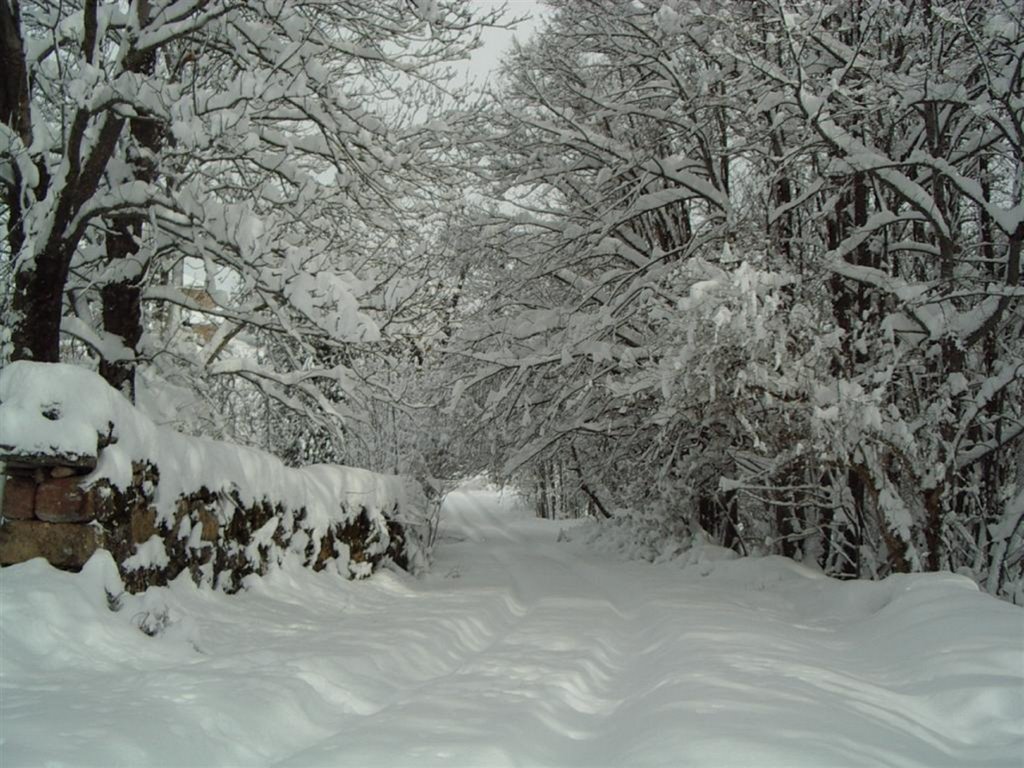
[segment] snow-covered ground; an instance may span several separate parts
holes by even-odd
[[[386,571],[363,583],[291,568],[252,583],[248,592],[230,597],[183,582],[139,596],[121,596],[119,611],[110,610],[104,590],[119,591],[112,561],[96,556],[81,575],[62,574],[37,561],[0,571],[0,766],[474,766],[885,766],[1021,766],[1024,759],[1024,610],[984,596],[966,579],[948,575],[907,576],[880,583],[838,583],[777,558],[653,565],[609,559],[576,542],[557,541],[562,524],[531,519],[514,497],[481,490],[452,493],[433,572],[419,579]]]

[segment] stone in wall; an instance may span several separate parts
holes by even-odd
[[[0,371],[5,393],[0,409],[21,427],[0,434],[0,459],[10,480],[0,520],[0,563],[13,563],[41,555],[60,567],[76,569],[99,545],[110,551],[132,591],[163,583],[186,572],[198,582],[236,590],[248,574],[261,574],[287,559],[299,559],[308,568],[324,568],[339,560],[351,576],[366,575],[387,556],[407,564],[406,548],[416,540],[399,534],[402,525],[387,522],[378,509],[383,499],[413,499],[399,480],[352,468],[311,472],[304,478],[290,474],[278,460],[252,452],[236,466],[237,446],[207,441],[197,443],[153,423],[93,373],[73,366],[18,361]],[[166,481],[162,492],[157,460],[187,488],[200,484],[205,472],[193,468],[225,467],[210,488],[171,492]],[[90,475],[102,459],[115,469],[119,485]],[[302,497],[318,508],[315,516],[284,506]],[[247,500],[255,488],[292,497]],[[152,460],[132,462],[130,480],[120,474],[127,461],[146,455]],[[349,498],[363,500],[369,508],[349,507]],[[243,491],[231,490],[235,482],[254,486]],[[285,484],[263,481],[280,475]]]
[[[28,520],[35,519],[35,497],[37,485],[35,479],[29,476],[9,474],[7,478],[4,489],[3,508],[3,517],[10,520]]]
[[[42,557],[54,566],[68,570],[79,570],[98,548],[103,547],[105,543],[102,531],[95,525],[71,523],[51,523],[35,520],[23,520],[5,519],[0,527],[0,564],[8,565]]]
[[[263,574],[288,551],[301,552],[306,566],[319,571],[341,556],[348,556],[350,576],[367,575],[387,557],[403,568],[409,567],[406,532],[398,522],[389,519],[383,526],[365,509],[354,510],[349,522],[336,524],[318,539],[309,525],[305,508],[291,510],[266,498],[246,505],[237,491],[217,494],[204,486],[177,500],[173,520],[158,520],[154,496],[159,486],[159,471],[151,462],[133,462],[132,484],[121,490],[103,479],[83,488],[84,465],[48,467],[39,460],[9,468],[0,529],[0,566],[42,557],[57,567],[78,571],[98,547],[109,550],[118,566],[128,592],[164,585],[186,571],[196,583],[208,583],[231,593],[240,590],[246,575]],[[155,537],[162,543],[167,561],[139,568],[128,565],[140,546]]]
[[[68,477],[49,478],[37,486],[34,505],[36,518],[45,522],[58,523],[68,523],[85,522],[95,519],[95,512],[91,503],[86,503],[87,494],[81,487],[79,478],[73,475]]]
[[[8,471],[21,472],[25,471],[42,470],[49,472],[55,468],[60,468],[59,476],[68,472],[76,474],[86,474],[97,467],[98,457],[94,454],[60,453],[61,452],[47,453],[23,452],[12,446],[0,444],[0,461],[4,462]],[[106,444],[112,444],[108,438]]]
[[[56,459],[71,463],[48,467],[45,457],[38,454],[8,454],[0,455],[6,466],[6,478],[0,528],[0,565],[7,565],[42,556],[57,567],[73,570],[79,569],[103,542],[102,529],[89,524],[96,518],[88,495],[79,485],[83,474],[96,464],[96,457],[60,456]]]

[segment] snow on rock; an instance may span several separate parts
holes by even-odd
[[[9,364],[0,374],[0,444],[27,452],[97,454],[97,435],[110,434],[113,442],[99,454],[99,463],[89,481],[105,477],[122,489],[131,482],[133,461],[150,460],[159,467],[161,478],[156,500],[160,514],[170,520],[175,502],[182,494],[203,486],[212,489],[236,489],[244,501],[256,501],[264,498],[293,500],[306,507],[317,528],[325,528],[331,522],[347,522],[360,507],[379,512],[401,506],[409,500],[411,486],[407,479],[397,476],[384,476],[361,469],[333,465],[292,469],[270,454],[237,445],[188,436],[155,425],[95,373],[73,365],[35,363],[20,361]]]
[[[162,537],[154,535],[136,547],[136,553],[123,562],[123,567],[129,570],[133,570],[149,568],[165,568],[170,562]]]
[[[131,406],[99,377],[81,369],[65,365],[44,365],[15,361],[6,366],[0,374],[0,448],[9,453],[40,454],[59,454],[71,456],[97,456],[97,436],[109,433],[113,414],[127,413]]]

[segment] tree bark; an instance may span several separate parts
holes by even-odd
[[[43,243],[26,242],[22,231],[22,254],[15,256],[17,268],[19,260],[23,265],[15,271],[15,290],[12,302],[14,321],[12,330],[13,360],[23,359],[44,362],[58,362],[60,358],[59,345],[64,290],[68,278],[71,259],[85,231],[84,222],[70,228],[83,204],[94,195],[124,124],[124,119],[108,115],[100,127],[92,150],[82,163],[77,155],[90,116],[80,112],[75,117],[69,142],[70,166],[64,187],[54,192],[54,210],[49,217],[49,231]]]
[[[75,219],[83,206],[96,192],[126,120],[110,112],[98,115],[80,107],[70,122],[64,147],[62,187],[48,190],[49,200],[42,204],[53,206],[35,221],[39,234],[33,233],[35,240],[29,240],[20,206],[26,198],[23,179],[16,178],[13,185],[5,185],[6,197],[17,195],[17,207],[11,209],[8,234],[15,271],[12,304],[12,358],[56,363],[60,357],[59,343],[64,291],[72,257],[86,229],[86,223]],[[15,83],[6,85],[0,100],[0,118],[25,141],[31,134],[30,83],[27,79],[19,7],[13,0],[0,0],[0,32],[3,36],[3,62],[12,64]],[[95,2],[87,2],[83,10],[84,39],[81,53],[91,63],[96,55],[97,6]],[[47,182],[40,173],[40,186],[36,190],[36,199],[43,199],[39,193]],[[91,148],[86,155],[81,154],[85,144]]]
[[[120,337],[124,346],[133,353],[131,358],[113,360],[101,359],[99,372],[106,381],[135,403],[137,358],[143,327],[141,287],[146,269],[141,265],[136,269],[128,270],[130,276],[116,282],[103,285],[100,290],[101,295],[103,328],[107,333]],[[160,125],[152,120],[138,117],[129,119],[130,135],[135,145],[128,148],[128,159],[136,180],[152,182],[156,176],[154,156],[163,142],[163,132]],[[107,263],[127,260],[138,255],[145,219],[141,213],[115,217],[110,223],[106,241]],[[129,71],[142,74],[152,74],[155,67],[155,51],[151,50],[129,59]],[[149,17],[149,0],[140,0],[137,5],[139,28],[144,27]]]
[[[133,353],[132,359],[101,359],[98,372],[111,385],[135,403],[135,380],[136,362],[134,356],[138,351],[138,345],[142,335],[141,291],[138,278],[129,278],[122,281],[101,286],[102,318],[104,330],[121,338],[125,347]],[[135,254],[139,248],[135,237],[141,232],[141,227],[134,222],[122,220],[118,229],[108,233],[106,244],[108,260],[126,259]]]
[[[0,121],[11,128],[27,148],[31,143],[31,118],[29,94],[29,83],[20,26],[20,6],[17,0],[0,0],[0,68],[5,74],[0,79]],[[21,227],[22,205],[22,178],[17,164],[12,162],[13,180],[3,184],[3,198],[8,210],[7,221],[7,236],[12,258],[20,251],[24,241],[24,234]]]

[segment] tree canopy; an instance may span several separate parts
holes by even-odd
[[[5,79],[0,94],[0,173],[6,224],[5,357],[49,361],[78,358],[154,409],[174,391],[185,392],[187,428],[269,447],[293,462],[342,461],[439,478],[490,469],[532,490],[541,514],[611,516],[643,536],[712,539],[741,552],[777,552],[849,577],[945,569],[969,573],[992,593],[1024,602],[1024,314],[1020,274],[1024,221],[1024,10],[1013,0],[803,2],[671,0],[553,0],[539,33],[513,49],[487,93],[461,88],[446,67],[474,49],[481,29],[506,17],[456,1],[213,0],[119,2],[0,0]]]

